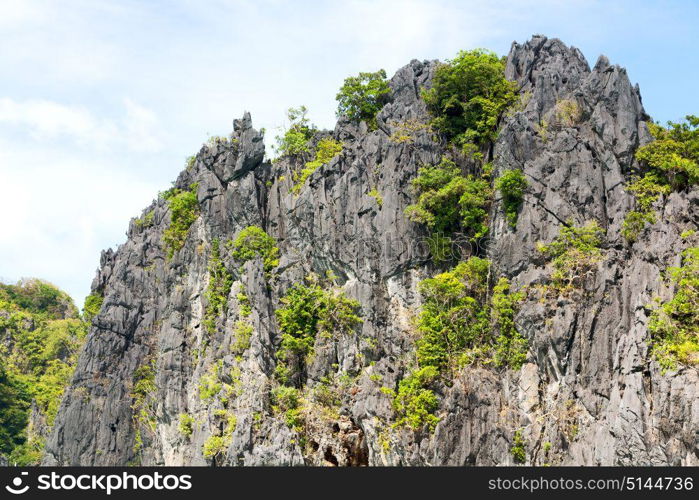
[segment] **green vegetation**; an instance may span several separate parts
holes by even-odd
[[[375,199],[376,202],[379,207],[382,207],[383,203],[383,198],[377,188],[373,188],[366,194],[369,196]]]
[[[284,421],[290,429],[301,432],[304,424],[302,400],[300,390],[296,388],[282,385],[274,388],[271,393],[272,401],[272,411],[276,414],[284,415]]]
[[[361,320],[358,315],[359,303],[355,300],[346,298],[338,289],[324,289],[315,276],[311,275],[306,280],[306,284],[298,283],[291,287],[281,300],[282,306],[275,312],[282,335],[281,345],[277,353],[278,361],[276,372],[277,377],[282,384],[287,384],[294,379],[303,375],[308,359],[312,354],[316,337],[349,333]]]
[[[519,369],[526,360],[528,342],[516,329],[514,319],[518,305],[525,295],[520,292],[512,292],[509,281],[502,276],[491,290],[489,280],[491,270],[489,260],[472,257],[451,270],[422,281],[418,287],[424,301],[416,322],[419,337],[416,342],[418,367],[400,382],[397,392],[384,387],[384,392],[392,396],[394,408],[397,414],[396,426],[406,426],[414,430],[426,428],[433,430],[438,421],[434,413],[438,406],[437,399],[432,387],[440,377],[450,378],[460,366],[476,363],[503,368]]]
[[[285,132],[280,136],[276,136],[276,151],[279,157],[290,156],[294,156],[310,152],[309,142],[316,132],[316,128],[310,122],[306,115],[308,111],[304,105],[297,108],[288,108],[287,115],[289,125]]]
[[[406,214],[412,221],[425,224],[432,233],[442,237],[461,231],[469,235],[472,241],[480,239],[488,233],[487,217],[488,209],[492,196],[492,190],[488,180],[470,175],[463,175],[455,163],[444,156],[439,164],[420,168],[417,177],[412,181],[412,185],[418,196],[418,202],[406,208]]]
[[[239,394],[240,376],[239,369],[234,367],[226,374],[224,370],[223,360],[219,360],[217,363],[213,364],[208,368],[207,372],[200,377],[199,384],[199,389],[200,399],[204,402],[211,403],[217,396],[226,409],[231,399]],[[230,383],[225,381],[229,379]]]
[[[199,382],[199,389],[200,399],[205,402],[209,402],[212,400],[221,392],[223,385],[219,377],[222,369],[222,362],[220,362],[212,365],[209,369],[206,374],[202,375]]]
[[[651,211],[646,212],[638,211],[629,211],[626,215],[622,224],[621,234],[630,242],[634,242],[645,228],[647,224],[653,224],[656,220],[655,214]]]
[[[50,283],[37,279],[20,280],[16,285],[8,285],[0,283],[0,300],[8,303],[14,308],[19,308],[27,313],[45,318],[57,319],[73,317],[77,317],[77,310],[70,296]]]
[[[163,244],[166,250],[168,258],[172,258],[175,253],[183,247],[190,227],[197,218],[199,214],[199,206],[196,193],[197,189],[197,183],[191,185],[189,190],[185,191],[178,189],[171,189],[163,194],[164,199],[168,201],[171,217],[171,221],[169,227],[163,232]]]
[[[252,334],[254,330],[252,325],[246,320],[237,320],[233,328],[234,339],[231,345],[231,350],[235,353],[240,354],[249,348]]]
[[[233,277],[226,267],[220,256],[219,239],[214,239],[212,243],[212,248],[208,266],[209,278],[208,288],[206,293],[207,305],[202,323],[207,331],[211,334],[215,333],[216,329],[216,319],[225,313],[227,308],[227,302],[233,281]]]
[[[257,226],[248,226],[240,232],[234,241],[228,244],[233,248],[233,258],[244,263],[257,257],[261,257],[263,261],[263,266],[266,273],[270,273],[275,268],[279,265],[279,250],[276,244],[276,240],[270,236],[261,228]]]
[[[528,347],[528,342],[516,329],[514,319],[518,305],[524,298],[524,292],[512,292],[509,280],[502,276],[494,287],[491,300],[492,306],[491,315],[492,321],[499,334],[495,341],[493,362],[499,367],[509,366],[517,370],[525,363]]]
[[[657,172],[648,172],[645,176],[636,178],[625,186],[627,191],[633,193],[636,199],[637,210],[628,212],[623,222],[622,229],[622,235],[630,242],[635,241],[646,225],[654,223],[656,219],[653,209],[653,204],[659,199],[661,195],[667,195],[671,191],[670,187]]]
[[[414,371],[400,381],[397,393],[390,389],[382,388],[383,392],[387,394],[393,398],[393,405],[398,417],[394,425],[395,427],[405,426],[415,431],[419,431],[427,426],[429,433],[433,431],[440,419],[433,414],[438,408],[437,396],[428,388],[438,377],[438,370],[433,366],[427,366]]]
[[[290,191],[297,194],[301,189],[309,177],[321,166],[328,163],[336,156],[342,152],[343,147],[342,143],[331,138],[322,138],[318,143],[316,148],[314,160],[307,162],[304,168],[299,172],[294,172],[294,185]]]
[[[390,90],[385,71],[382,69],[376,72],[361,72],[358,76],[346,78],[336,97],[338,103],[337,116],[345,115],[350,121],[366,121],[370,131],[377,127],[376,115],[386,103],[390,94]]]
[[[547,120],[541,119],[535,127],[537,133],[545,144],[548,140],[549,124]]]
[[[487,282],[490,265],[489,261],[473,256],[467,261],[460,263],[452,270],[422,281],[418,287],[423,299],[423,305],[417,320],[417,328],[421,336],[417,341],[417,359],[419,367],[432,366],[440,371],[451,370],[459,354],[463,353],[465,349],[483,345],[491,334],[489,312],[484,306],[487,302],[488,286]]]
[[[517,101],[516,84],[507,80],[504,75],[505,63],[504,59],[489,51],[478,49],[470,51],[461,51],[456,58],[438,67],[433,80],[432,88],[423,92],[423,97],[434,118],[431,125],[465,152],[474,153],[496,137],[496,130],[499,117],[509,106]],[[478,152],[475,157],[481,157]]]
[[[418,199],[406,209],[406,214],[412,221],[425,224],[431,232],[429,243],[433,259],[437,261],[447,260],[452,234],[461,232],[475,242],[488,234],[488,215],[493,196],[490,176],[492,168],[484,156],[487,146],[495,139],[498,121],[503,112],[519,101],[515,84],[504,77],[504,60],[493,53],[481,49],[460,52],[455,59],[439,66],[436,70],[431,89],[423,91],[423,97],[433,117],[429,127],[443,135],[465,155],[476,161],[475,171],[467,174],[450,157],[444,156],[438,165],[422,166],[412,184]],[[512,169],[495,182],[495,187],[502,192],[506,215],[510,224],[514,227],[527,183],[521,171]],[[412,132],[399,129],[391,137],[394,142],[411,142]]]
[[[154,225],[154,210],[151,210],[142,217],[135,219],[135,225],[140,229],[148,228]]]
[[[669,300],[656,306],[651,313],[648,327],[651,337],[651,352],[663,370],[675,370],[679,364],[687,366],[699,366],[699,247],[692,247],[684,250],[682,266],[667,269],[667,275],[671,284],[675,286],[674,296]]]
[[[622,233],[627,240],[634,242],[647,223],[654,223],[656,219],[653,210],[653,204],[663,195],[667,195],[673,190],[681,190],[699,183],[699,117],[688,115],[684,123],[668,122],[668,126],[664,127],[653,123],[649,124],[650,131],[655,140],[637,150],[635,157],[646,169],[645,174],[632,180],[627,186],[627,191],[633,193],[636,199],[637,209],[628,213],[624,221]]]
[[[528,184],[526,179],[522,171],[518,169],[505,171],[495,182],[495,188],[501,193],[503,200],[503,205],[506,216],[509,223],[512,227],[516,226],[518,213],[523,201],[524,191]]]
[[[582,285],[585,277],[602,257],[600,246],[602,242],[603,232],[596,221],[591,221],[581,227],[576,227],[569,221],[567,225],[562,226],[559,234],[551,244],[538,246],[538,250],[553,262],[554,270],[552,274],[553,286],[560,292],[567,291]]]
[[[219,360],[217,363],[210,365],[206,373],[201,376],[199,383],[200,400],[210,405],[219,403],[224,407],[215,410],[214,415],[219,422],[215,425],[218,429],[217,433],[210,436],[203,445],[203,454],[205,458],[215,460],[226,452],[232,440],[232,436],[237,424],[237,417],[229,407],[231,399],[240,394],[240,369],[234,366],[225,374],[223,360]]]
[[[636,153],[636,158],[665,181],[674,189],[682,189],[688,186],[696,185],[699,181],[699,117],[688,115],[684,123],[678,123],[668,122],[667,128],[651,123],[648,128],[656,140],[638,149]]]
[[[389,136],[389,141],[399,144],[414,144],[417,134],[423,131],[431,131],[431,125],[423,123],[415,119],[411,119],[401,122],[393,122],[392,125],[394,129],[393,133]]]
[[[132,400],[133,422],[135,429],[135,436],[133,453],[137,456],[142,449],[143,443],[142,433],[144,426],[150,433],[154,433],[156,428],[156,394],[157,388],[155,382],[156,369],[154,360],[147,360],[134,371],[133,378],[131,396]]]
[[[19,446],[25,443],[26,439],[25,427],[26,428],[31,398],[28,388],[21,378],[14,374],[14,370],[7,370],[4,364],[4,360],[0,360],[0,453],[7,455]]]
[[[83,318],[87,323],[91,323],[93,318],[98,314],[101,309],[102,305],[104,301],[104,297],[96,293],[92,293],[86,297],[83,308]]]
[[[522,435],[522,429],[515,431],[513,438],[512,447],[510,448],[510,452],[515,462],[520,464],[525,463],[526,459],[525,442]]]
[[[203,454],[205,458],[216,460],[219,456],[224,455],[231,443],[233,434],[237,425],[237,419],[235,415],[225,412],[221,415],[225,418],[224,423],[224,427],[221,435],[212,435],[206,440],[203,446]]]
[[[77,310],[69,296],[51,284],[38,280],[24,280],[15,285],[0,284],[0,331],[3,335],[3,341],[0,345],[0,453],[9,457],[10,462],[22,466],[38,464],[42,456],[44,443],[42,437],[36,436],[31,440],[27,440],[27,426],[32,400],[50,428],[53,424],[63,393],[72,376],[79,351],[85,340],[88,325],[77,317]]]
[[[249,318],[252,313],[248,296],[242,291],[237,294],[238,308],[238,320],[234,323],[233,332],[233,338],[230,345],[231,351],[237,355],[242,355],[243,352],[249,348],[252,334],[254,330]]]
[[[179,422],[178,427],[179,431],[184,437],[188,438],[192,435],[194,428],[195,421],[193,416],[186,413],[179,414]]]

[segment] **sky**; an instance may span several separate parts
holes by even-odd
[[[81,306],[99,264],[100,250],[123,244],[128,223],[177,177],[185,162],[210,135],[226,135],[232,131],[232,120],[250,110],[255,128],[266,127],[268,143],[284,123],[286,108],[305,104],[312,121],[323,128],[334,127],[335,95],[347,75],[384,68],[389,76],[412,59],[450,59],[461,49],[487,48],[506,55],[513,41],[524,42],[535,33],[558,38],[581,49],[592,67],[600,53],[627,69],[632,82],[639,82],[646,111],[658,121],[678,120],[687,114],[699,114],[699,50],[699,1],[537,1],[361,0],[321,1],[234,0],[108,1],[0,0],[0,282],[13,282],[23,277],[40,277],[66,290]]]

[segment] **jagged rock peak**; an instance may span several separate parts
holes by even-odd
[[[168,258],[161,242],[173,215],[162,198],[151,205],[152,225],[132,225],[126,244],[104,253],[92,288],[105,296],[102,310],[93,323],[73,381],[66,393],[47,445],[46,463],[96,465],[154,464],[299,465],[510,465],[515,431],[524,439],[527,464],[697,464],[696,431],[699,427],[697,370],[663,373],[649,355],[646,306],[655,295],[668,297],[660,275],[687,246],[679,235],[696,220],[697,193],[672,193],[652,226],[631,246],[621,240],[621,224],[634,199],[623,187],[634,165],[634,151],[649,139],[638,88],[631,86],[625,71],[601,57],[592,70],[579,50],[537,35],[527,42],[513,45],[506,62],[506,75],[520,84],[521,105],[503,117],[492,150],[494,175],[520,168],[529,183],[514,228],[508,222],[500,199],[494,201],[489,216],[490,238],[484,252],[496,272],[527,293],[514,320],[530,347],[524,366],[501,371],[474,365],[462,368],[449,384],[437,384],[439,422],[432,433],[393,428],[395,410],[383,387],[395,389],[414,366],[415,338],[414,318],[422,303],[418,283],[444,269],[430,258],[424,226],[411,221],[404,213],[416,197],[410,185],[421,166],[438,163],[450,149],[425,125],[431,120],[419,90],[430,85],[437,62],[412,60],[390,79],[391,98],[377,116],[377,130],[340,118],[330,135],[343,142],[343,152],[294,186],[305,158],[280,158],[273,166],[264,160],[263,135],[253,128],[249,112],[234,122],[232,137],[207,143],[174,185],[183,190],[197,182],[198,215],[180,248]],[[330,270],[344,293],[361,304],[362,323],[353,333],[317,337],[303,390],[309,401],[331,389],[330,407],[307,406],[302,427],[289,425],[272,394],[281,335],[274,315],[287,291],[312,273],[325,277]],[[536,295],[553,271],[536,246],[553,240],[568,221],[580,224],[595,219],[605,233],[603,257],[585,277],[582,291],[550,299]],[[279,265],[271,277],[259,259],[237,262],[227,243],[253,224],[274,238],[279,250]],[[213,262],[225,265],[233,283],[216,317],[206,321]],[[140,400],[133,387],[144,373],[150,373],[153,393]],[[410,119],[413,127],[408,141],[391,137]],[[250,332],[244,349],[235,348],[237,329]],[[207,397],[212,380],[232,390]],[[557,114],[562,101],[574,111],[564,120]],[[212,436],[225,444],[211,454]],[[147,422],[134,405],[147,405]],[[214,240],[220,243],[214,260]]]

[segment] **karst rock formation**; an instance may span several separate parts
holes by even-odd
[[[294,158],[266,161],[264,139],[248,114],[234,121],[232,140],[204,144],[191,165],[181,172],[173,186],[186,190],[194,183],[200,211],[181,248],[169,259],[161,241],[172,214],[162,196],[143,212],[152,214],[150,224],[130,223],[126,243],[104,252],[91,290],[104,298],[46,444],[45,465],[512,465],[514,433],[518,431],[529,465],[699,465],[699,382],[695,368],[663,372],[649,353],[648,305],[655,296],[667,298],[672,293],[660,273],[678,263],[686,243],[679,235],[699,219],[697,190],[668,195],[655,222],[630,245],[621,235],[622,222],[634,199],[623,187],[635,163],[634,151],[651,140],[638,86],[632,86],[625,70],[601,56],[592,69],[579,50],[539,35],[523,44],[514,43],[507,58],[506,74],[527,97],[521,108],[503,115],[491,151],[494,175],[514,167],[522,170],[529,182],[515,228],[508,223],[497,195],[489,214],[490,235],[478,250],[491,261],[494,274],[508,277],[515,288],[533,287],[546,280],[552,270],[536,243],[553,241],[565,221],[597,221],[605,233],[601,258],[578,293],[547,299],[528,294],[515,316],[516,327],[529,341],[527,361],[519,370],[467,365],[437,389],[439,421],[433,431],[396,427],[391,398],[382,387],[395,388],[415,360],[415,315],[421,303],[418,282],[443,270],[430,256],[425,226],[409,220],[403,211],[415,200],[410,184],[420,166],[439,162],[446,148],[427,128],[416,128],[412,141],[390,140],[399,123],[430,121],[419,89],[430,86],[437,62],[412,60],[390,79],[390,101],[378,112],[376,129],[340,118],[334,130],[319,132],[343,142],[343,153],[311,174],[297,193],[292,191]],[[275,313],[286,290],[312,273],[323,277],[329,270],[346,296],[359,301],[362,323],[350,334],[317,337],[303,391],[338,383],[339,400],[334,411],[307,410],[303,430],[289,426],[270,398],[280,339]],[[279,250],[279,266],[270,275],[259,258],[238,265],[224,243],[254,224],[276,239]],[[220,258],[234,279],[214,335],[203,326],[213,242],[221,241]],[[250,346],[238,355],[231,350],[232,332],[241,316],[241,293],[247,296]],[[152,366],[152,385],[144,419],[136,415],[134,387],[145,365]],[[583,113],[573,126],[555,122],[554,108],[561,99],[575,100]],[[201,380],[212,373],[233,389],[227,396],[202,397]],[[202,451],[212,435],[225,436],[225,450],[212,457]],[[181,430],[183,414],[190,418],[188,432]],[[541,122],[549,123],[546,137],[541,137]],[[233,426],[220,417],[224,413],[235,418]]]

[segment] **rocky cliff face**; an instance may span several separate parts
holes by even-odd
[[[152,464],[295,465],[487,465],[515,463],[511,451],[515,431],[520,429],[528,464],[699,464],[699,381],[693,368],[663,374],[648,354],[647,305],[655,295],[670,296],[659,273],[677,262],[687,243],[679,234],[697,225],[698,191],[668,196],[658,220],[631,245],[620,236],[621,223],[633,200],[622,187],[634,165],[634,151],[650,139],[638,88],[631,85],[625,71],[602,56],[591,70],[580,52],[556,40],[536,37],[522,45],[514,44],[507,59],[507,77],[518,82],[522,96],[520,107],[503,118],[491,155],[496,173],[521,168],[530,182],[515,229],[509,226],[497,199],[490,215],[491,237],[484,249],[496,272],[510,278],[515,287],[536,288],[552,271],[535,244],[553,240],[564,221],[597,221],[606,233],[602,258],[575,294],[552,298],[528,294],[515,319],[518,329],[530,340],[527,362],[517,371],[466,367],[438,391],[440,420],[433,433],[393,428],[394,410],[382,387],[395,387],[415,358],[414,316],[421,301],[416,284],[439,271],[424,243],[425,228],[408,220],[403,211],[414,199],[409,185],[421,165],[439,162],[445,147],[426,128],[416,127],[409,142],[390,139],[401,123],[429,121],[419,88],[429,86],[436,63],[412,61],[391,79],[391,100],[377,116],[378,130],[341,120],[330,135],[344,143],[343,153],[313,173],[297,195],[290,192],[294,159],[265,162],[263,136],[253,128],[249,114],[234,122],[233,140],[206,144],[175,183],[182,190],[195,183],[201,213],[189,231],[184,247],[167,260],[161,241],[171,215],[162,197],[145,210],[153,219],[146,225],[132,220],[125,245],[103,253],[92,291],[105,296],[47,445],[46,463],[94,465]],[[303,432],[288,425],[269,399],[280,338],[274,313],[287,289],[310,273],[333,272],[346,295],[359,300],[363,322],[353,335],[316,339],[315,356],[308,369],[306,416]],[[223,244],[220,256],[234,277],[224,316],[217,318],[218,333],[209,335],[203,325],[213,241],[228,241],[250,224],[260,226],[278,241],[281,261],[273,277],[265,273],[260,259],[237,266]],[[240,354],[230,350],[236,322],[241,320],[241,291],[250,303],[251,345]],[[231,389],[226,397],[202,398],[201,380],[212,375]],[[572,124],[558,120],[554,109],[561,100],[576,101],[581,113]],[[314,389],[331,387],[338,399],[332,412],[313,404]],[[211,435],[225,436],[225,451],[212,457],[202,451]],[[147,395],[135,386],[145,378],[143,367],[152,367]]]

